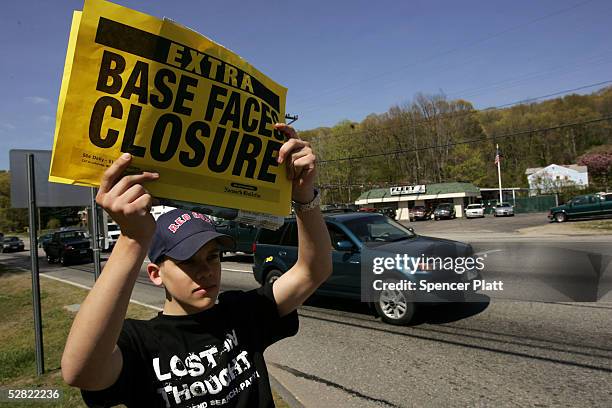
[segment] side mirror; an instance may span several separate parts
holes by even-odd
[[[407,228],[410,232],[415,233],[414,228],[412,227],[407,227]]]
[[[348,240],[345,240],[337,242],[336,246],[337,250],[342,251],[352,251],[355,249],[355,245],[350,241]]]

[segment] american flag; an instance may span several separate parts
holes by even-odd
[[[503,157],[499,151],[498,147],[497,149],[496,147],[496,153],[494,162],[496,166],[497,165],[501,162],[501,158]]]

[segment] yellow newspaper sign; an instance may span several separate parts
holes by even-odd
[[[189,29],[167,20],[161,20],[102,0],[86,0],[82,14],[74,15],[59,103],[50,181],[98,187],[101,174],[124,151],[133,155],[133,171],[158,171],[161,179],[146,187],[157,197],[279,215],[290,214],[291,184],[276,159],[284,138],[272,125],[284,118],[286,89],[270,79],[234,53]]]

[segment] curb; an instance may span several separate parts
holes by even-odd
[[[291,408],[306,408],[286,387],[278,380],[274,377],[268,372],[268,378],[269,376],[271,386]]]

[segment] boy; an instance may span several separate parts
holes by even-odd
[[[104,271],[82,304],[69,334],[62,359],[62,376],[68,384],[81,388],[84,400],[90,406],[110,406],[122,403],[130,407],[263,407],[274,406],[263,355],[266,347],[283,338],[294,335],[298,329],[297,309],[331,273],[331,245],[328,233],[317,204],[318,198],[314,187],[315,157],[308,143],[298,139],[294,130],[285,124],[276,124],[275,128],[290,138],[279,151],[278,163],[286,163],[288,177],[293,180],[293,197],[299,234],[298,262],[273,284],[249,292],[231,291],[218,295],[221,269],[219,254],[220,246],[231,244],[231,237],[216,233],[207,217],[190,211],[176,210],[161,216],[156,224],[150,212],[153,199],[141,184],[156,181],[159,175],[152,173],[120,177],[132,159],[126,153],[105,171],[96,200],[121,227],[122,234],[105,266]],[[150,261],[147,271],[152,282],[165,287],[166,298],[162,313],[150,321],[124,320],[129,298],[148,249]]]

